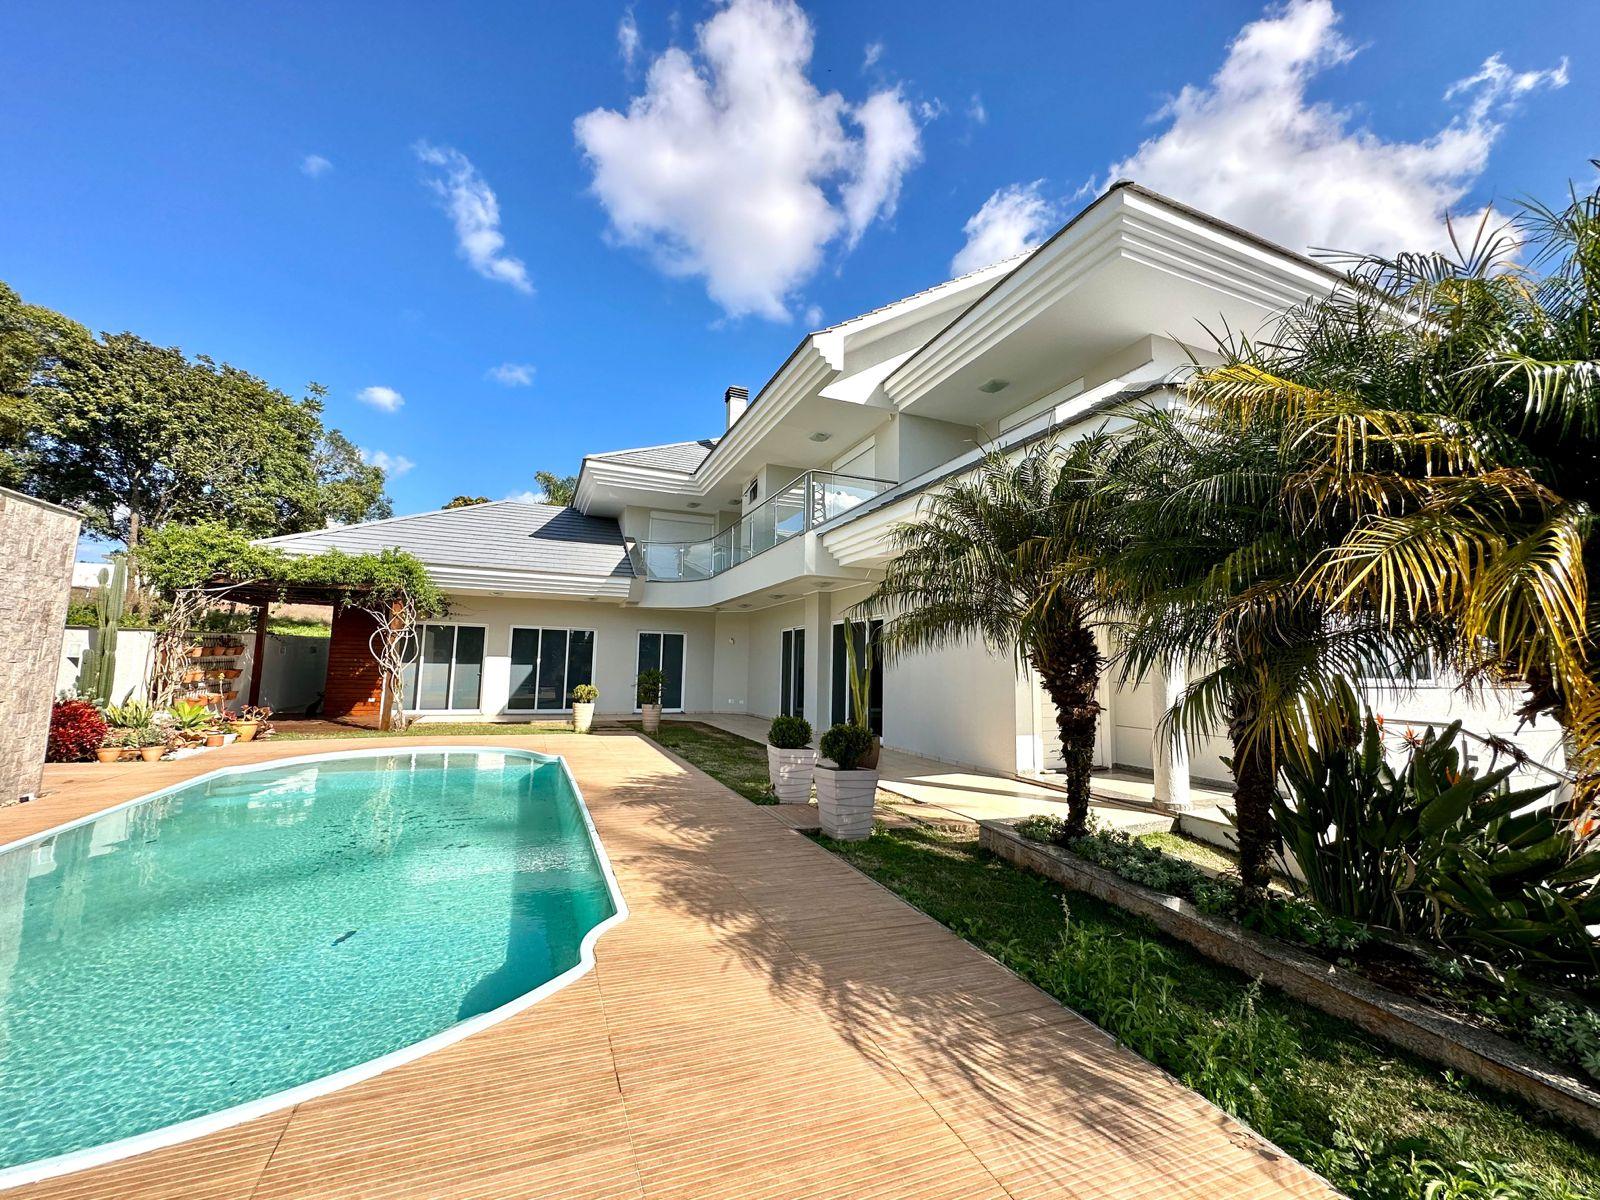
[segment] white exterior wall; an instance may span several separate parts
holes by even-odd
[[[595,630],[594,681],[600,693],[596,712],[603,714],[627,714],[633,712],[637,661],[637,636],[642,630],[685,633],[684,707],[688,711],[709,711],[712,706],[713,650],[716,621],[715,613],[633,608],[607,604],[523,598],[452,595],[449,623],[485,626],[486,639],[479,713],[486,719],[539,720],[541,714],[505,711],[510,689],[510,642],[513,625]],[[431,714],[422,720],[456,720],[467,714],[455,710],[447,714]]]
[[[148,680],[152,666],[155,632],[150,630],[118,630],[116,659],[110,700],[119,704],[127,698],[144,699],[148,698]],[[98,630],[83,627],[66,627],[63,634],[62,653],[58,667],[57,692],[75,690],[83,655],[98,639]]]

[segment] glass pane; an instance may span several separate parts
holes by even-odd
[[[589,684],[593,682],[593,659],[595,635],[593,631],[577,630],[571,632],[568,650],[568,664],[566,684],[567,698],[570,702],[572,689],[581,684]]]
[[[542,631],[542,645],[538,671],[537,707],[545,710],[558,709],[565,707],[565,671],[567,648],[567,634],[565,630],[547,629]]]
[[[462,626],[456,629],[455,665],[451,685],[451,707],[455,709],[476,709],[479,704],[485,637],[485,628]]]
[[[539,629],[517,629],[512,631],[510,662],[510,693],[507,708],[529,710],[534,707],[535,683],[535,672],[539,650]]]
[[[805,663],[805,629],[798,629],[793,632],[794,647],[793,662],[793,689],[792,693],[793,715],[804,717]]]
[[[684,636],[680,634],[662,634],[662,670],[666,677],[662,695],[662,708],[667,709],[681,709],[683,705],[684,655]]]
[[[793,715],[792,698],[793,631],[786,630],[781,633],[780,664],[780,714],[785,715]]]
[[[447,707],[450,663],[455,631],[451,626],[429,625],[422,629],[422,654],[419,667],[419,681],[416,693],[416,707],[423,709],[442,709]]]
[[[648,670],[660,669],[661,656],[661,635],[656,633],[641,633],[639,636],[636,675]],[[634,700],[637,707],[638,700],[636,692]]]
[[[402,670],[402,705],[405,710],[412,710],[416,708],[417,679],[421,628],[414,628],[411,633],[404,638],[403,659],[406,664]]]
[[[848,722],[848,681],[843,624],[835,624],[832,629],[831,664],[831,706],[829,712],[830,725]]]

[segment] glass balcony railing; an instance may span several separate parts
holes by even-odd
[[[631,549],[635,568],[652,580],[675,581],[709,579],[758,554],[822,524],[895,487],[894,482],[814,471],[805,473],[713,537],[693,542],[634,542]]]

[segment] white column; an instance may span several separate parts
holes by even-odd
[[[1165,715],[1182,695],[1187,683],[1182,672],[1167,673],[1158,670],[1150,676],[1151,694],[1152,758],[1154,770],[1154,804],[1163,811],[1183,812],[1192,810],[1187,750],[1181,738],[1176,740],[1162,731]]]
[[[826,592],[811,592],[804,599],[804,624],[806,640],[806,674],[803,691],[803,702],[806,717],[818,737],[828,728],[831,681],[831,638],[832,596]]]

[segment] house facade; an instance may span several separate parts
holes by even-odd
[[[922,497],[996,447],[1017,451],[1042,438],[1069,439],[1123,418],[1133,405],[1171,403],[1176,374],[1209,356],[1217,329],[1257,333],[1276,311],[1332,289],[1338,277],[1326,267],[1131,183],[1115,185],[1037,249],[805,336],[757,394],[729,386],[711,436],[683,443],[596,452],[584,458],[571,508],[504,501],[274,539],[286,551],[406,549],[424,561],[452,604],[448,619],[424,626],[405,688],[405,707],[420,720],[543,720],[566,713],[576,683],[596,684],[601,715],[631,713],[638,671],[662,669],[668,711],[804,716],[819,728],[844,718],[852,703],[845,682],[844,616],[870,589],[889,555],[893,526],[914,518]],[[889,747],[1005,773],[1046,774],[1060,761],[1051,705],[1033,678],[1004,655],[975,642],[939,653],[898,658],[875,673],[870,718]],[[1132,688],[1104,682],[1097,762],[1153,771],[1158,801],[1182,809],[1190,779],[1226,780],[1221,741],[1173,753],[1152,732],[1183,680],[1156,677]],[[372,718],[382,697],[361,616],[339,614],[330,647],[325,715]],[[1444,679],[1407,697],[1375,698],[1388,717],[1422,723],[1459,716],[1481,734],[1511,734],[1516,723],[1503,697],[1468,703]],[[1519,738],[1534,755],[1559,755],[1553,732]]]

